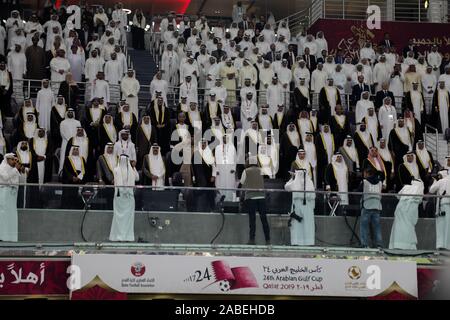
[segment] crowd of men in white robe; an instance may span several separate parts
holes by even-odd
[[[238,152],[229,138],[235,129],[235,117],[240,118],[244,133],[241,140],[247,136],[258,142],[259,164],[268,178],[275,178],[280,165],[279,142],[261,139],[258,130],[270,131],[276,129],[275,119],[280,119],[291,110],[298,109],[298,126],[284,125],[291,144],[299,149],[292,175],[285,188],[293,193],[293,211],[304,217],[300,226],[294,221],[292,227],[292,244],[313,245],[315,196],[309,192],[318,188],[318,171],[324,171],[317,162],[316,148],[311,132],[318,132],[326,153],[326,163],[335,173],[337,191],[341,192],[342,204],[348,204],[349,170],[341,155],[334,153],[342,146],[335,146],[328,121],[334,116],[339,122],[342,115],[337,113],[338,99],[347,110],[351,104],[346,95],[351,95],[357,85],[361,85],[361,94],[354,102],[357,133],[368,148],[380,146],[380,155],[392,155],[380,142],[388,142],[392,131],[398,129],[399,138],[403,137],[412,151],[415,141],[406,127],[398,128],[397,112],[385,98],[376,115],[370,94],[385,91],[393,91],[398,109],[405,94],[409,94],[414,117],[420,122],[425,120],[420,115],[437,113],[441,130],[448,128],[450,67],[441,75],[439,69],[442,59],[435,46],[426,57],[417,57],[412,48],[405,57],[388,48],[383,53],[374,51],[370,42],[361,49],[357,65],[348,57],[343,57],[343,63],[337,63],[337,57],[329,55],[329,49],[323,31],[315,36],[302,32],[293,37],[285,20],[276,25],[273,19],[250,21],[243,6],[233,8],[233,22],[228,29],[222,24],[210,28],[205,17],[178,24],[174,15],[165,16],[160,23],[161,45],[163,49],[159,69],[150,85],[153,109],[158,120],[159,104],[167,106],[169,94],[179,96],[180,110],[190,116],[207,106],[212,120],[211,129],[218,132],[219,147],[200,152],[214,167],[213,173],[216,188],[232,189],[237,187],[236,169]],[[95,35],[85,48],[73,46],[71,28],[63,31],[55,17],[42,26],[42,32],[47,32],[46,48],[56,51],[51,63],[51,83],[61,83],[69,72],[76,77],[84,76],[89,85],[88,98],[104,98],[104,109],[119,101],[111,98],[113,88],[120,88],[123,100],[118,104],[123,123],[133,123],[133,117],[139,118],[138,105],[139,84],[133,70],[127,68],[126,59],[121,48],[126,46],[126,38],[121,27],[116,27],[115,22],[124,18],[122,7],[118,7],[103,36]],[[56,109],[64,120],[59,124],[62,141],[59,171],[63,169],[69,142],[79,155],[68,152],[72,165],[83,172],[83,161],[88,161],[89,154],[84,145],[87,135],[80,122],[69,114],[74,111],[65,108],[58,110],[58,106],[64,106],[64,101],[57,101],[49,83],[44,81],[36,103],[38,118],[30,118],[48,131],[52,106]],[[104,159],[114,167],[114,184],[130,188],[140,178],[135,168],[137,160],[135,144],[129,139],[127,130],[119,131],[106,129],[114,138],[111,148],[105,147]],[[25,70],[23,58],[15,60],[27,46],[15,46],[23,41],[21,32],[23,21],[15,12],[7,22],[8,68],[15,80],[22,80]],[[115,195],[115,218],[110,240],[133,241],[128,227],[121,231],[120,214],[131,209],[132,195],[129,188],[117,188]],[[406,203],[418,210],[418,197],[403,197],[397,207],[392,238],[409,237],[414,230],[406,228],[401,216],[410,223],[415,223],[402,206]],[[165,185],[166,167],[158,145],[150,148],[148,156],[153,186]],[[447,203],[443,201],[437,211],[438,248],[449,248],[450,216],[443,214]],[[320,95],[324,96],[331,116],[318,121],[325,114],[310,109],[321,104]],[[391,240],[391,247],[405,249],[415,246],[412,240]],[[432,185],[430,192],[445,194],[445,177]],[[402,188],[401,194],[420,194],[421,188],[407,189],[419,183],[414,180]],[[354,147],[347,145],[348,138],[341,148],[357,157]],[[142,120],[141,125],[144,132],[151,133],[152,125]],[[236,200],[234,192],[222,192],[230,202]],[[416,171],[417,164],[414,158],[414,164],[405,163],[411,173]],[[7,161],[15,156],[9,155],[5,159],[4,171],[11,171]],[[180,132],[181,144],[191,141],[189,137]],[[296,89],[306,102],[300,102],[295,97]],[[13,194],[12,189],[2,189],[6,196]],[[8,173],[2,181],[6,183],[12,179]],[[90,57],[84,61],[85,49]],[[374,166],[380,170],[385,167],[380,164]],[[363,165],[363,159],[359,159],[358,167]],[[363,120],[367,130],[361,130]],[[63,47],[74,49],[67,53]],[[323,189],[330,190],[330,186],[325,184]],[[375,129],[379,123],[381,134]],[[181,123],[181,130],[187,125]],[[309,173],[304,175],[302,169]]]

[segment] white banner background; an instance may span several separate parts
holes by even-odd
[[[72,256],[72,264],[80,268],[80,288],[86,286],[97,276],[107,285],[116,291],[130,293],[217,294],[321,296],[330,296],[369,297],[374,296],[386,290],[395,282],[406,292],[412,296],[417,297],[417,268],[415,262],[386,261],[380,260],[311,259],[268,257],[241,257],[142,255],[101,254],[88,254]]]

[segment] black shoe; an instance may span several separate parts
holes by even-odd
[[[270,246],[271,245],[271,241],[270,240],[266,240],[266,246]]]
[[[247,244],[248,245],[256,245],[255,239],[250,239]]]

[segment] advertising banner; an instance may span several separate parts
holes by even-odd
[[[0,296],[29,296],[38,295],[42,296],[61,295],[69,295],[69,290],[66,283],[69,276],[67,269],[70,264],[70,260],[21,260],[12,258],[7,260],[0,260]]]
[[[139,293],[144,294],[159,293],[182,294],[218,294],[305,296],[366,297],[382,296],[396,292],[410,298],[418,298],[416,262],[374,260],[314,259],[267,257],[170,256],[162,255],[84,254],[72,256],[72,271],[70,281],[73,285],[73,294],[95,286],[119,293]]]

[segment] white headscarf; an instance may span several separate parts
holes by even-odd
[[[105,146],[103,155],[108,166],[112,172],[117,165],[118,163],[118,158],[114,153],[114,145],[113,143],[109,143],[105,145]],[[112,147],[113,148],[113,152],[110,154],[107,153],[107,149],[108,147]]]
[[[398,137],[401,142],[409,147],[409,149],[412,149],[412,146],[410,132],[407,127],[406,124],[405,122],[404,124],[404,125],[401,129],[398,124],[399,120],[397,120],[397,124],[395,130],[396,133]],[[405,120],[403,121],[406,122]]]
[[[47,134],[45,130],[46,129],[41,128],[41,129],[36,129],[33,137],[33,149],[38,156],[45,156],[46,154],[47,147],[48,143]],[[39,134],[39,130],[44,130],[44,137],[39,137],[38,132]]]
[[[65,118],[66,117],[66,113],[67,109],[65,102],[65,98],[63,97],[57,97],[56,102],[54,108],[55,106],[56,111],[57,111],[61,118]],[[63,101],[62,104],[58,104],[58,102],[57,102],[59,98],[62,98]]]
[[[292,131],[289,130],[289,125],[286,132],[289,139],[292,145],[299,149],[300,145],[300,136],[294,124],[294,130]]]
[[[68,157],[75,170],[79,173],[77,177],[81,180],[83,179],[85,173],[85,169],[83,164],[83,160],[81,156],[75,156],[73,155],[73,151],[75,148],[79,148],[78,146],[74,145],[73,145],[70,150],[69,155]],[[81,151],[80,149],[80,153],[81,155]]]
[[[36,118],[34,114],[35,113],[30,113],[26,115],[25,121],[23,125],[23,130],[26,137],[26,138],[30,139],[33,138],[35,132],[37,128]],[[30,122],[28,119],[28,116],[32,116],[33,118]]]
[[[79,146],[80,151],[80,155],[85,159],[86,162],[88,160],[89,150],[89,140],[84,129],[85,128],[78,127],[77,130],[78,132],[78,129],[82,129],[83,131],[83,136],[81,137],[78,136],[76,132],[72,140],[72,144],[75,145]]]
[[[135,186],[135,182],[138,177],[137,173],[131,164],[127,155],[120,155],[118,163],[114,170],[114,180],[115,186],[125,187],[128,186]]]
[[[110,139],[113,143],[117,141],[117,131],[113,123],[113,122],[112,118],[111,121],[108,125],[105,120],[106,116],[110,116],[113,117],[110,115],[105,115],[103,118],[103,126],[106,132]]]
[[[344,140],[343,146],[342,146],[345,152],[349,157],[352,161],[357,163],[357,168],[359,168],[359,161],[358,154],[356,150],[354,142],[352,138],[349,137]],[[351,147],[347,146],[347,140],[351,140],[352,141],[352,145],[350,146]]]
[[[17,146],[16,151],[17,156],[21,164],[30,164],[32,159],[29,145],[27,141],[20,141]],[[20,149],[23,142],[26,142],[27,146],[27,150],[24,151]]]
[[[160,148],[159,148],[157,156],[153,154],[153,150],[155,149],[155,146],[152,146],[148,155],[149,164],[150,168],[149,168],[152,175],[154,175],[158,177],[161,177],[165,175],[166,171],[165,165],[161,155]]]
[[[205,149],[202,149],[202,142],[199,142],[198,147],[199,152],[204,162],[209,165],[214,165],[215,161],[214,155],[213,154],[211,150],[207,145]]]
[[[419,161],[421,162],[425,169],[429,169],[430,165],[430,157],[426,147],[424,146],[422,150],[419,149],[418,144],[420,143],[416,143],[416,155]]]
[[[407,161],[407,158],[408,154],[407,154],[403,156],[403,161],[404,165],[408,170],[416,179],[420,179],[419,169],[416,160],[416,155],[414,154],[411,155],[414,157],[412,164]]]

